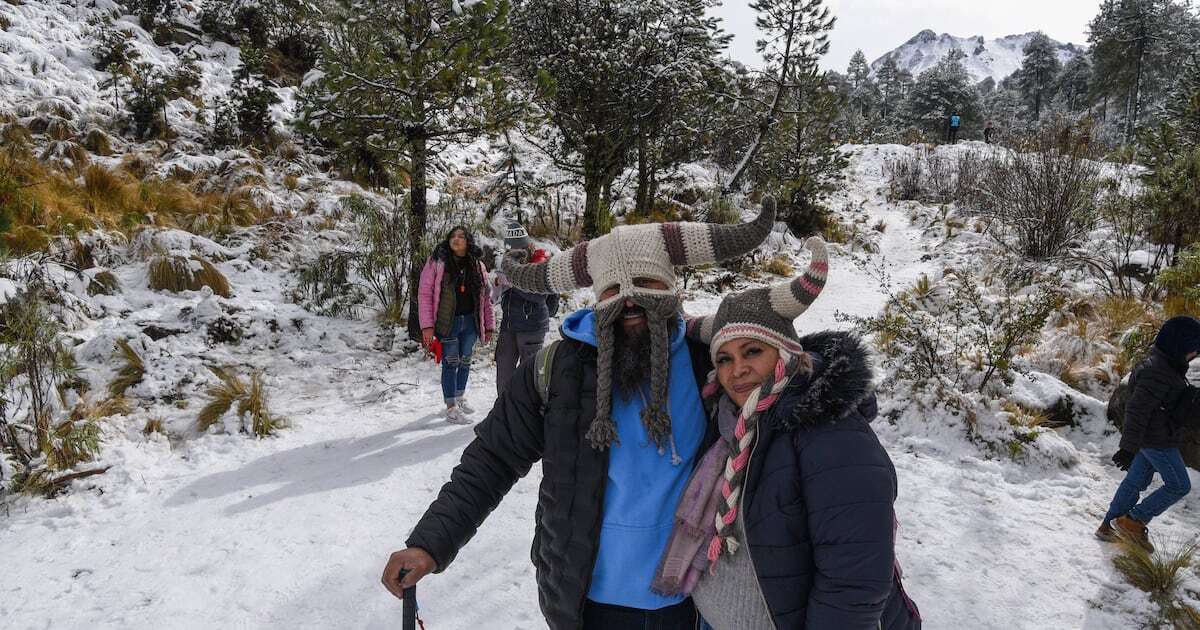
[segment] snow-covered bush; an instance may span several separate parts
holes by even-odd
[[[1192,314],[1200,313],[1200,243],[1190,247],[1179,255],[1176,263],[1160,272],[1156,282],[1168,292],[1163,306],[1169,315]]]
[[[971,205],[972,210],[990,221],[988,232],[999,244],[1010,251],[1032,259],[1044,259],[1060,255],[1071,245],[1081,242],[1096,224],[1102,167],[1087,144],[1068,134],[1064,142],[1061,125],[1047,125],[1029,137],[1017,152],[992,154],[988,159],[985,172],[979,179],[980,193]]]

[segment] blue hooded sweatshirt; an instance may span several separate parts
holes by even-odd
[[[673,464],[672,445],[666,444],[662,454],[649,438],[640,416],[644,400],[638,395],[627,401],[613,388],[612,414],[619,439],[610,449],[599,547],[588,598],[596,602],[654,611],[681,602],[683,597],[665,597],[651,591],[650,586],[674,525],[674,513],[694,466],[705,432],[707,418],[696,384],[682,324],[670,336],[669,406],[674,450],[679,459]],[[571,314],[562,325],[562,335],[594,346],[598,345],[594,332],[595,318],[592,309],[584,309]]]

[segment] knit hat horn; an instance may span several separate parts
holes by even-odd
[[[794,327],[794,320],[804,313],[822,291],[826,283],[828,272],[828,251],[823,240],[815,236],[808,239],[806,246],[813,254],[807,271],[791,281],[762,288],[753,289],[725,297],[715,314],[691,319],[688,324],[688,334],[709,345],[714,360],[718,350],[728,339],[746,337],[755,338],[795,354],[803,351]]]
[[[765,197],[760,214],[751,222],[734,225],[724,225],[694,222],[679,222],[617,226],[608,234],[589,241],[585,241],[544,263],[524,264],[513,258],[505,257],[501,266],[515,287],[532,293],[560,293],[591,286],[597,296],[607,288],[620,284],[624,288],[632,283],[633,278],[644,277],[661,280],[673,290],[675,282],[673,266],[692,266],[712,263],[744,255],[752,251],[764,241],[773,227],[776,211],[774,198]]]

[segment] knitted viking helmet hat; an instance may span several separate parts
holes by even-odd
[[[641,419],[649,437],[662,451],[671,434],[668,400],[670,356],[670,335],[680,319],[680,297],[676,292],[674,266],[706,264],[747,254],[765,240],[774,225],[775,203],[770,197],[764,199],[761,213],[751,222],[732,226],[686,222],[618,226],[606,235],[580,244],[544,263],[523,263],[515,256],[505,256],[501,266],[515,288],[535,293],[558,293],[591,286],[598,302],[594,308],[596,337],[598,346],[596,412],[587,434],[590,444],[597,449],[606,448],[617,440],[616,426],[611,417],[615,335],[614,326],[629,301],[644,310],[648,320],[650,364],[649,396],[641,411]],[[667,288],[657,289],[635,286],[635,279],[656,279]],[[602,292],[617,287],[617,293],[601,301]]]
[[[608,299],[615,300],[638,293],[655,294],[674,293],[676,279],[673,267],[708,264],[748,254],[766,239],[774,225],[775,205],[773,198],[765,197],[759,216],[749,223],[730,225],[690,222],[678,222],[617,226],[608,234],[579,244],[545,263],[526,264],[507,258],[501,264],[514,286],[532,293],[558,293],[591,286],[597,298],[608,288],[620,285],[619,295]],[[667,285],[665,292],[634,287],[633,278],[657,279]]]
[[[791,281],[768,287],[752,289],[724,297],[715,315],[694,318],[688,322],[688,334],[709,345],[714,362],[719,348],[729,339],[751,337],[792,354],[801,354],[803,350],[794,326],[794,320],[804,313],[824,288],[828,273],[828,253],[824,242],[818,236],[807,239],[806,246],[812,253],[812,259],[805,273]]]

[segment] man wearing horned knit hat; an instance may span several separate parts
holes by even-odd
[[[605,236],[582,243],[544,263],[526,264],[507,257],[501,265],[513,286],[529,293],[560,293],[590,286],[598,303],[568,316],[561,328],[563,340],[543,350],[532,363],[520,366],[438,496],[409,536],[406,549],[391,554],[382,582],[396,596],[431,571],[443,572],[514,483],[540,460],[542,471],[532,552],[542,612],[552,630],[601,630],[640,627],[687,630],[696,627],[696,610],[688,597],[658,593],[650,587],[674,523],[674,510],[702,449],[717,439],[716,427],[707,421],[700,393],[712,365],[708,346],[686,336],[674,267],[705,264],[749,254],[768,236],[774,223],[775,201],[766,198],[759,216],[747,224],[727,225],[682,222],[619,226]]]

